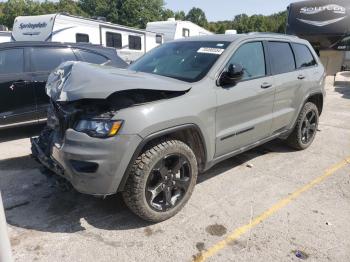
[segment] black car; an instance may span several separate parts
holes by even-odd
[[[106,64],[124,69],[127,65],[117,54],[115,49],[89,44],[70,44],[50,42],[10,42],[0,44],[0,129],[17,125],[37,122],[45,120],[47,107],[49,103],[49,98],[46,94],[45,88],[46,82],[51,71],[64,61],[83,61],[98,64]]]

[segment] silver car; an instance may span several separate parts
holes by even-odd
[[[32,154],[47,168],[66,179],[80,192],[93,195],[104,196],[121,192],[128,207],[136,214],[146,220],[156,222],[166,220],[180,211],[189,199],[194,189],[198,174],[211,168],[214,164],[269,141],[278,138],[285,139],[288,144],[298,150],[306,149],[314,140],[324,100],[324,68],[310,44],[296,37],[273,34],[254,33],[241,35],[218,35],[198,37],[179,40],[165,44],[149,52],[127,69],[119,69],[80,62],[65,62],[50,75],[46,88],[51,100],[47,126],[40,136],[32,139]]]

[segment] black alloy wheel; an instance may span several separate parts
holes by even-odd
[[[295,149],[299,150],[303,150],[309,147],[312,143],[315,138],[318,129],[319,117],[319,112],[317,106],[311,102],[307,102],[303,107],[298,117],[294,128],[292,132],[286,140],[289,146]]]
[[[154,141],[150,143],[134,162],[124,189],[122,193],[126,205],[137,215],[143,219],[152,222],[160,222],[170,218],[177,214],[186,204],[192,195],[197,180],[198,170],[197,158],[192,149],[185,143],[181,141],[172,139],[161,139],[163,140]]]
[[[316,113],[315,111],[311,111],[306,114],[302,123],[301,130],[301,140],[303,144],[308,144],[314,136],[317,130],[317,120]]]
[[[166,156],[159,161],[152,170],[146,185],[146,196],[147,202],[150,206],[150,207],[156,211],[161,212],[170,210],[178,204],[187,192],[190,185],[192,175],[190,165],[189,167],[189,162],[184,155],[178,154],[174,154]]]

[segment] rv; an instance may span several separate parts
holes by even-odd
[[[9,31],[0,31],[0,43],[9,42],[11,41],[11,32]]]
[[[340,71],[342,67],[350,67],[350,0],[307,0],[293,3],[289,5],[288,10],[287,33],[288,34],[296,35],[309,41],[320,55],[321,60],[325,67],[328,75],[333,75]]]
[[[12,41],[46,41],[79,43],[83,42],[116,48],[119,56],[123,58],[126,62],[132,62],[153,48],[163,43],[163,38],[162,34],[115,24],[101,20],[85,18],[71,15],[64,13],[53,14],[34,16],[21,16],[16,18],[14,22],[12,36]]]
[[[170,18],[166,21],[161,21],[151,22],[147,23],[146,31],[156,32],[164,36],[164,42],[166,42],[187,37],[194,36],[208,35],[212,35],[213,33],[189,21],[174,20],[176,18]]]

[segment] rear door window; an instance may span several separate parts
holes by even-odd
[[[57,67],[63,62],[68,61],[75,61],[77,60],[71,48],[54,48],[46,47],[42,48],[38,47],[39,48],[33,48],[31,54],[31,61],[32,71],[51,71]]]
[[[316,65],[317,63],[314,57],[309,49],[306,45],[300,44],[292,44],[293,48],[295,54],[296,62],[297,69],[304,68]]]
[[[84,50],[78,50],[79,53],[83,61],[90,63],[97,64],[101,64],[105,63],[110,60],[109,59],[102,55],[92,52]]]
[[[294,56],[293,52],[289,43],[285,42],[270,42],[268,43],[269,49],[269,54],[271,58],[272,66],[272,70],[273,74],[281,74],[291,72],[295,70],[296,68]]]
[[[242,45],[234,54],[227,65],[234,64],[240,64],[244,69],[244,74],[242,80],[246,80],[266,76],[266,70],[264,50],[262,42],[253,42],[247,43]]]
[[[8,49],[6,50],[1,50],[0,53],[0,74],[11,74],[22,73],[24,70],[24,58],[23,49]]]

